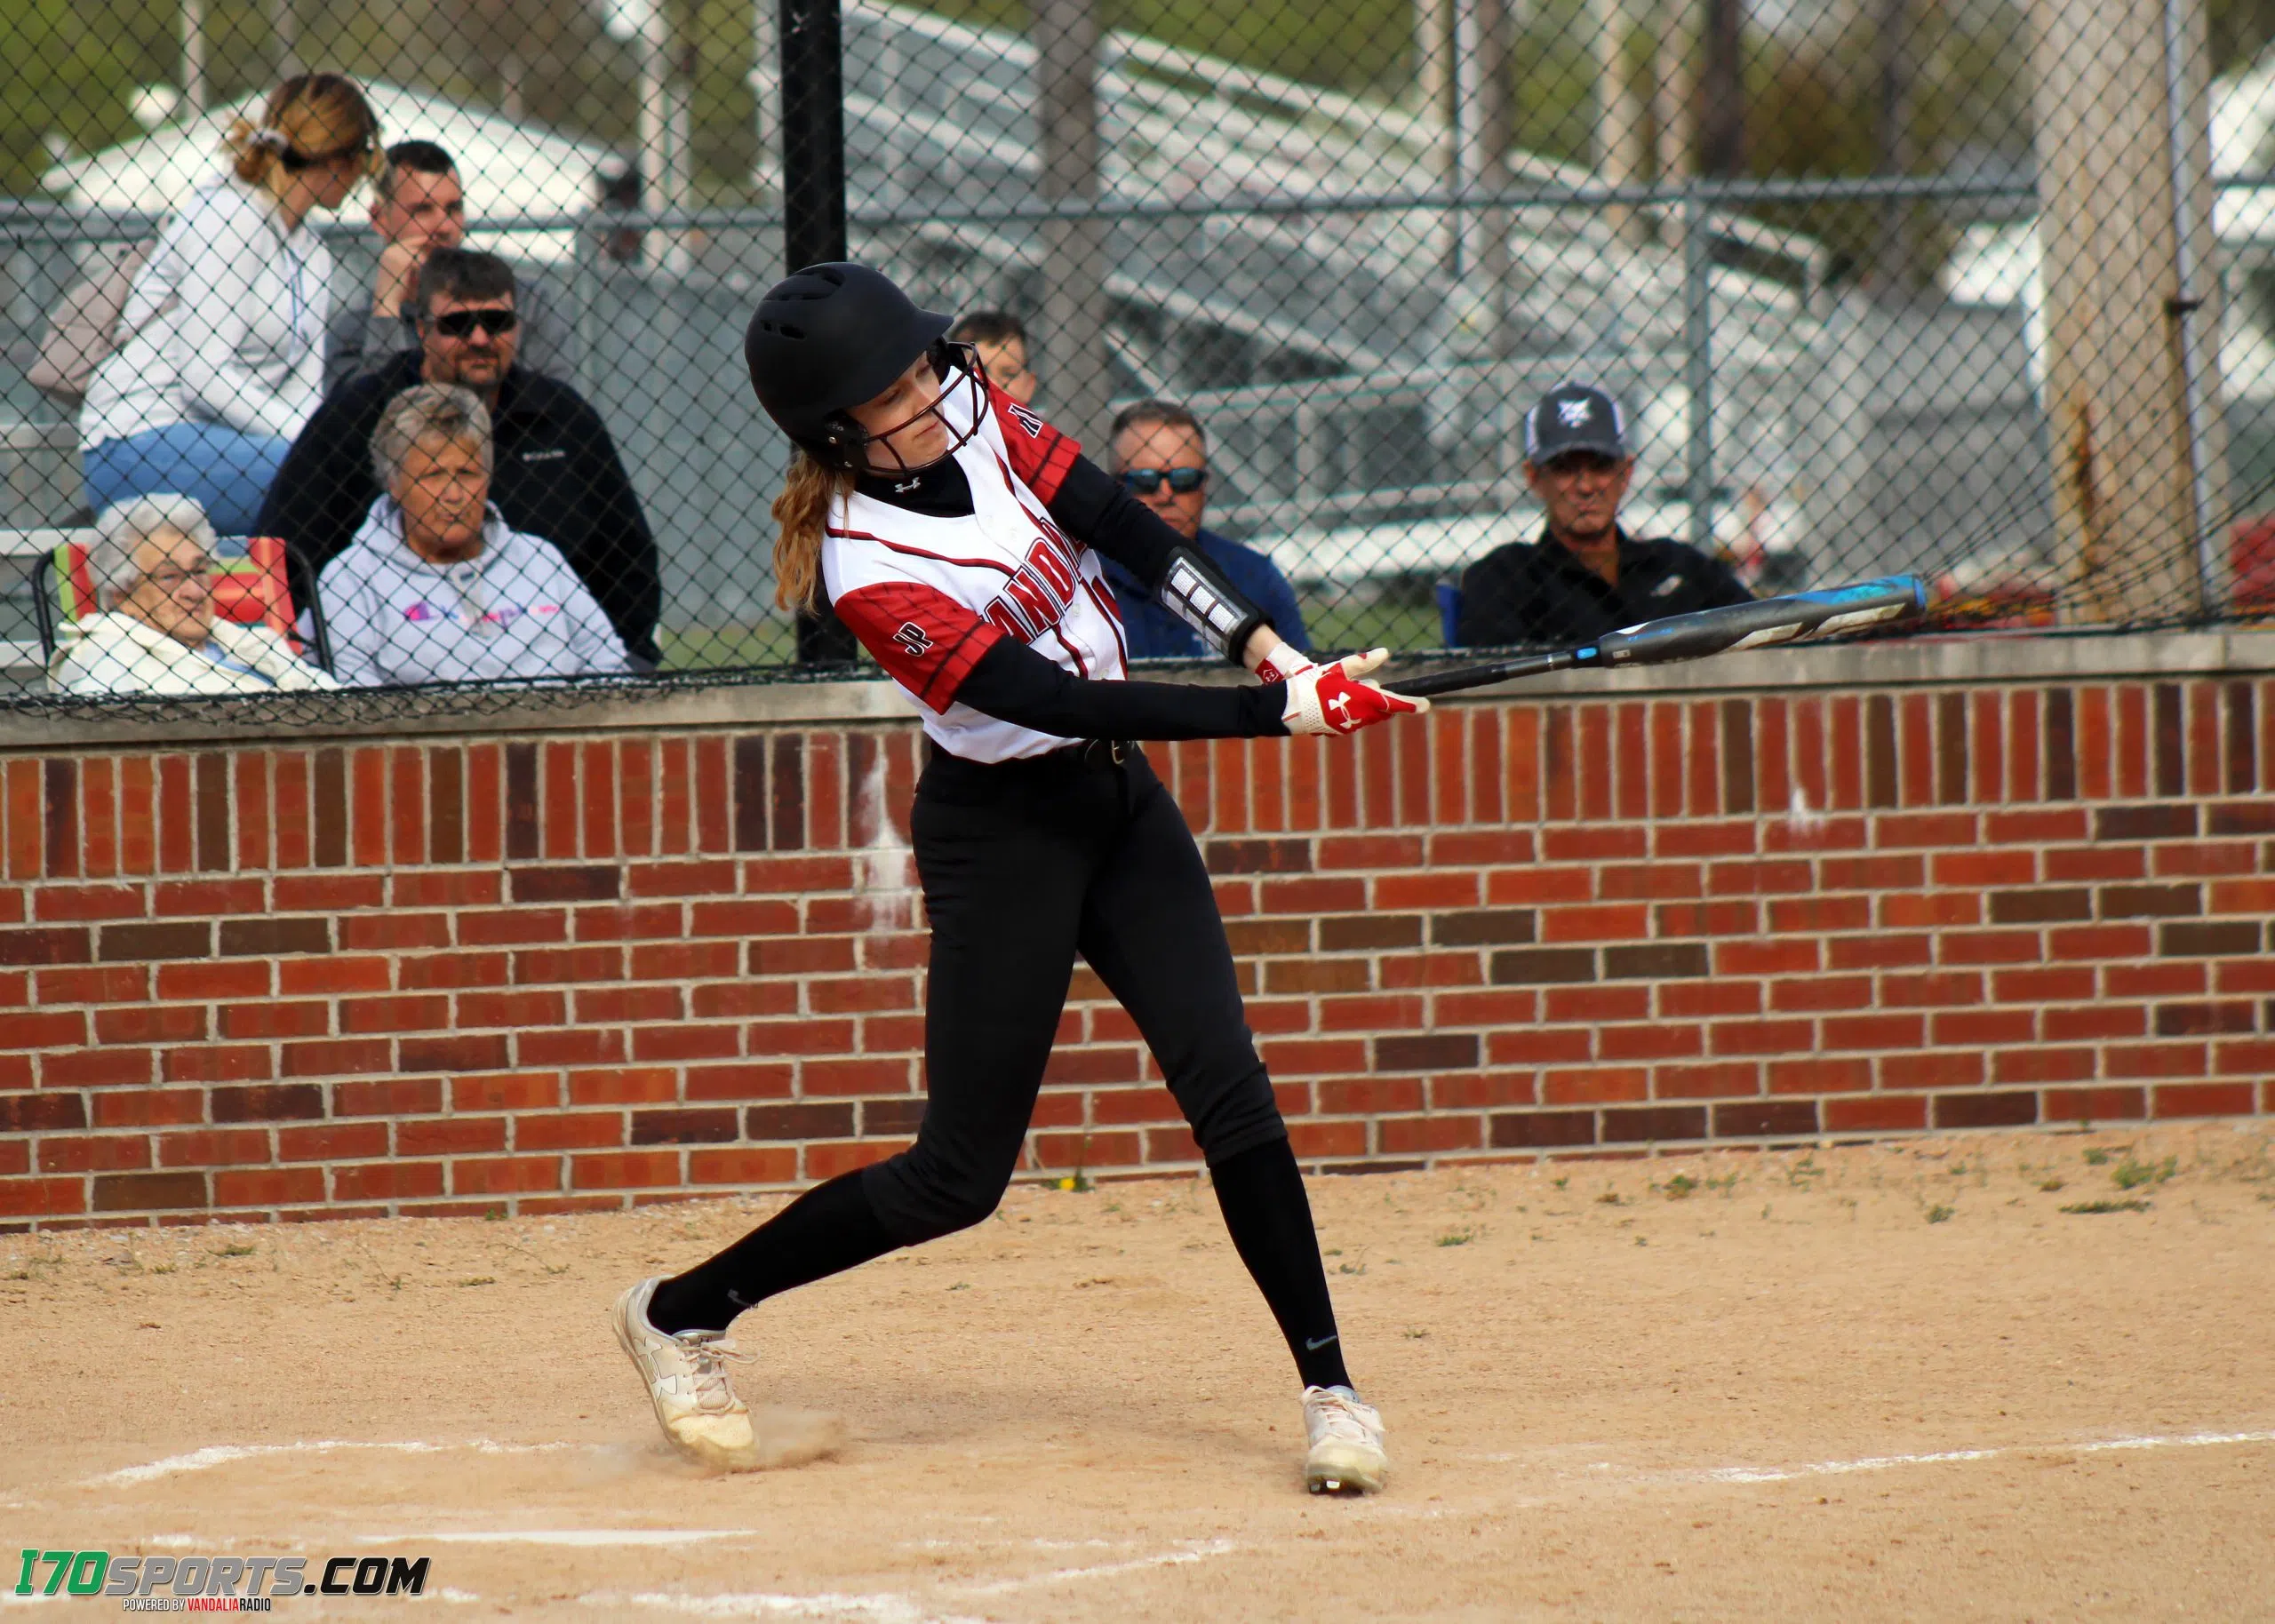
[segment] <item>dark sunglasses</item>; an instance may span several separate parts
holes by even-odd
[[[1207,471],[1202,468],[1182,468],[1169,470],[1145,468],[1130,468],[1120,475],[1122,482],[1134,493],[1149,496],[1157,493],[1165,481],[1171,493],[1180,495],[1190,494],[1201,489],[1207,481]]]
[[[494,337],[512,332],[517,325],[517,314],[510,309],[479,308],[454,311],[429,317],[429,322],[435,331],[447,338],[461,339],[470,337],[476,326]]]
[[[309,155],[286,146],[278,155],[280,163],[288,172],[299,173],[317,167],[353,159],[360,163],[368,163],[371,150],[370,142],[323,154]]]

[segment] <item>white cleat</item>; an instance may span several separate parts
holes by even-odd
[[[633,1286],[616,1301],[611,1315],[618,1339],[646,1382],[655,1413],[668,1440],[684,1455],[717,1469],[745,1469],[760,1463],[751,1413],[732,1389],[724,1361],[746,1359],[720,1332],[690,1331],[667,1336],[649,1321],[648,1307],[660,1279],[650,1278]]]
[[[1382,1420],[1376,1408],[1361,1401],[1349,1387],[1313,1387],[1304,1391],[1305,1426],[1309,1445],[1305,1465],[1306,1487],[1313,1493],[1358,1494],[1380,1492],[1386,1479],[1388,1467]]]

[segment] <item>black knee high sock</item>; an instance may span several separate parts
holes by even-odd
[[[1286,1337],[1300,1376],[1306,1386],[1349,1385],[1323,1265],[1301,1174],[1288,1140],[1281,1138],[1241,1152],[1211,1168],[1212,1180],[1230,1237]]]
[[[688,1329],[724,1330],[737,1314],[772,1295],[852,1268],[895,1248],[862,1186],[859,1169],[812,1188],[756,1230],[698,1266],[659,1286],[651,1302],[650,1318],[656,1328],[669,1335]]]

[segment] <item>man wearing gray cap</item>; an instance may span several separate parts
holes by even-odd
[[[1726,565],[1679,541],[1631,537],[1617,524],[1618,509],[1633,474],[1633,461],[1622,410],[1608,392],[1589,385],[1567,381],[1550,392],[1524,418],[1525,474],[1546,515],[1538,540],[1510,543],[1487,554],[1465,571],[1457,641],[1463,646],[1563,645],[1587,641],[1611,630],[1664,616],[1748,601],[1752,596]]]

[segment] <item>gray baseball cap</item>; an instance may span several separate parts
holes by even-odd
[[[1618,404],[1608,392],[1592,385],[1569,381],[1555,387],[1528,412],[1524,420],[1524,450],[1526,461],[1544,466],[1569,453],[1585,452],[1623,461],[1632,454],[1625,435],[1624,418]]]

